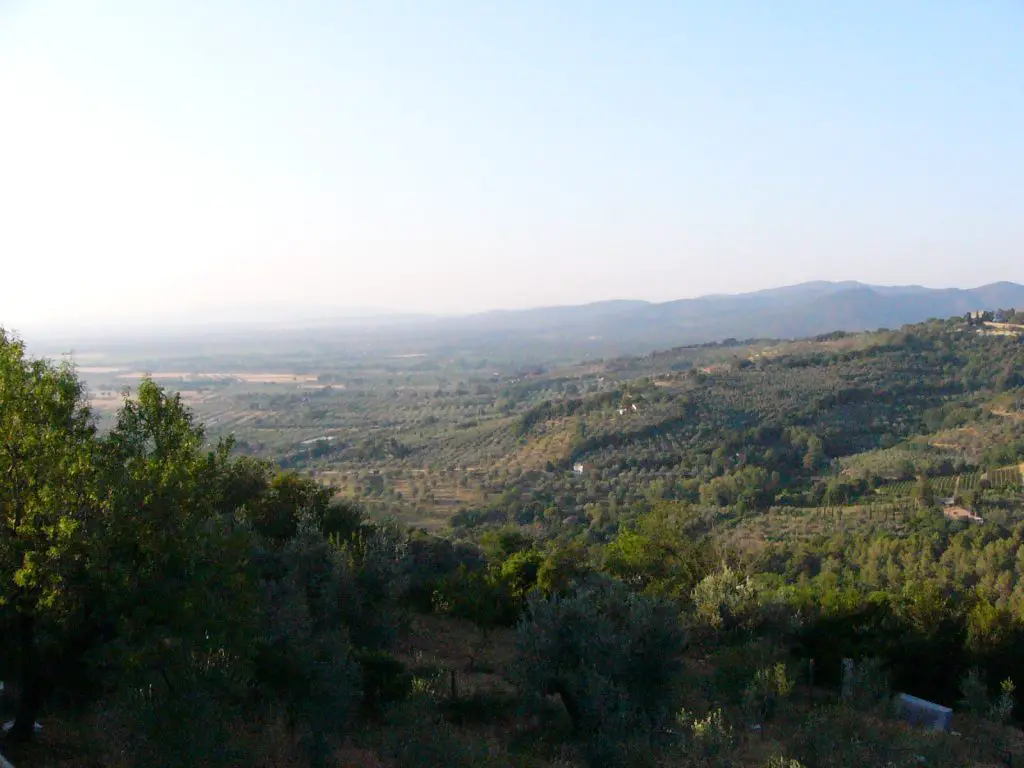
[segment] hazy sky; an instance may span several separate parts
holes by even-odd
[[[161,316],[182,310],[314,304],[455,312],[626,297],[659,300],[821,279],[972,286],[1001,279],[1024,281],[1024,7],[1022,0],[693,0],[328,1],[292,0],[0,0],[0,324],[17,326],[82,317]]]

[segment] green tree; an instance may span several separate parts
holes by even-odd
[[[522,604],[528,595],[537,585],[539,570],[544,561],[543,555],[535,549],[519,551],[500,564],[498,573],[499,577],[507,586],[510,594],[517,603]]]
[[[568,595],[545,598],[535,594],[530,598],[526,615],[520,621],[517,632],[517,655],[513,672],[522,689],[536,696],[559,694],[566,708],[577,736],[585,741],[593,765],[620,765],[629,740],[651,738],[662,731],[678,710],[678,687],[682,672],[680,657],[685,642],[673,604],[634,593],[623,585],[608,579],[592,579]]]
[[[930,509],[935,506],[936,500],[934,488],[930,480],[925,475],[920,475],[915,483],[913,495],[915,500],[921,509]]]
[[[824,463],[826,456],[821,439],[816,436],[812,435],[807,440],[806,450],[803,461],[803,465],[805,469],[812,471],[818,468]]]
[[[309,478],[303,477],[293,472],[283,472],[266,481],[263,492],[250,501],[245,508],[246,515],[260,535],[280,543],[291,539],[297,531],[299,513],[304,510],[310,512],[318,522],[323,521],[328,514],[333,490]]]
[[[547,554],[537,573],[537,586],[544,595],[565,594],[571,591],[575,584],[592,571],[587,551],[580,543],[574,542],[564,546],[557,546]]]
[[[506,526],[500,529],[486,532],[480,539],[480,545],[486,555],[489,562],[499,564],[515,554],[531,548],[534,544],[533,540],[517,527],[513,526]]]
[[[83,562],[95,508],[93,458],[95,428],[82,385],[71,367],[27,358],[23,343],[0,330],[0,479],[0,622],[3,638],[5,665],[12,665],[20,690],[19,707],[8,738],[13,742],[29,740],[47,685],[45,672],[67,649],[66,640],[75,633],[85,607]],[[43,647],[43,637],[51,640]]]
[[[286,709],[293,730],[305,747],[313,765],[326,765],[330,737],[340,733],[346,725],[359,692],[358,672],[345,623],[344,602],[348,592],[349,568],[342,553],[323,535],[313,514],[309,511],[300,513],[296,535],[279,547],[257,550],[257,562],[262,583],[261,618],[254,680],[262,697]]]
[[[440,579],[434,598],[435,610],[473,622],[479,630],[480,636],[470,651],[470,669],[474,667],[476,658],[486,645],[494,628],[514,623],[518,605],[511,594],[508,585],[500,577],[500,573],[493,569],[470,569],[462,564],[457,570]]]
[[[213,735],[217,728],[225,728],[232,706],[242,700],[250,675],[258,618],[257,598],[250,568],[251,536],[224,507],[225,474],[230,466],[230,443],[223,442],[208,451],[203,431],[178,395],[169,395],[148,378],[140,384],[136,399],[125,398],[115,425],[98,446],[102,509],[87,559],[91,587],[98,614],[111,629],[95,656],[110,683],[123,690],[148,690],[146,706],[128,707],[127,718],[147,713],[149,719],[134,729],[150,739],[139,745],[139,763],[167,761],[167,755],[179,755],[184,764],[213,761],[212,755],[190,752],[206,733],[212,749],[222,741]],[[194,721],[169,723],[165,718],[195,717]]]
[[[663,503],[647,514],[640,517],[634,528],[621,531],[605,548],[604,571],[640,591],[676,599],[687,599],[698,581],[704,577],[713,566],[715,559],[711,545],[696,533],[693,527],[695,519],[685,505]]]
[[[716,630],[731,629],[753,620],[759,606],[758,593],[751,579],[725,565],[720,569],[703,578],[694,588],[692,596],[695,617],[702,623]]]

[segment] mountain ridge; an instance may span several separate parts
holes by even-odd
[[[853,281],[816,281],[737,294],[714,294],[662,302],[622,299],[524,309],[501,309],[456,316],[392,313],[358,319],[338,313],[333,320],[324,310],[315,321],[308,313],[287,323],[203,323],[198,317],[187,327],[158,331],[127,322],[122,329],[98,334],[79,327],[74,335],[66,334],[60,343],[77,343],[81,339],[112,341],[131,338],[133,345],[174,339],[186,347],[214,338],[225,343],[247,340],[303,340],[331,346],[341,353],[374,348],[403,352],[438,351],[527,358],[542,354],[571,358],[644,353],[677,346],[733,339],[767,338],[796,339],[838,331],[853,332],[900,326],[982,310],[1024,308],[1024,285],[1002,280],[972,288],[929,288],[917,285],[882,286]]]

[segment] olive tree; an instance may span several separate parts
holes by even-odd
[[[675,606],[666,601],[635,593],[622,584],[613,580],[590,578],[568,594],[544,598],[535,593],[528,601],[527,610],[518,626],[516,660],[513,673],[524,692],[532,696],[559,695],[571,719],[575,734],[587,744],[593,764],[612,760],[628,739],[649,738],[662,731],[678,711],[678,692],[682,669],[680,657],[685,645]]]

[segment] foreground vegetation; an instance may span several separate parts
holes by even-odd
[[[549,370],[508,361],[401,358],[285,374],[147,378],[112,406],[110,372],[86,373],[29,358],[19,341],[0,335],[0,422],[3,426],[0,555],[0,665],[14,719],[5,747],[24,764],[56,764],[67,751],[78,765],[964,765],[997,764],[1015,751],[1024,620],[1022,487],[1024,359],[1017,336],[984,334],[957,319],[875,334],[837,334],[803,342],[731,342]],[[889,694],[898,689],[956,707],[959,738],[906,729],[888,711]],[[840,671],[842,658],[857,660],[858,682],[840,702]]]

